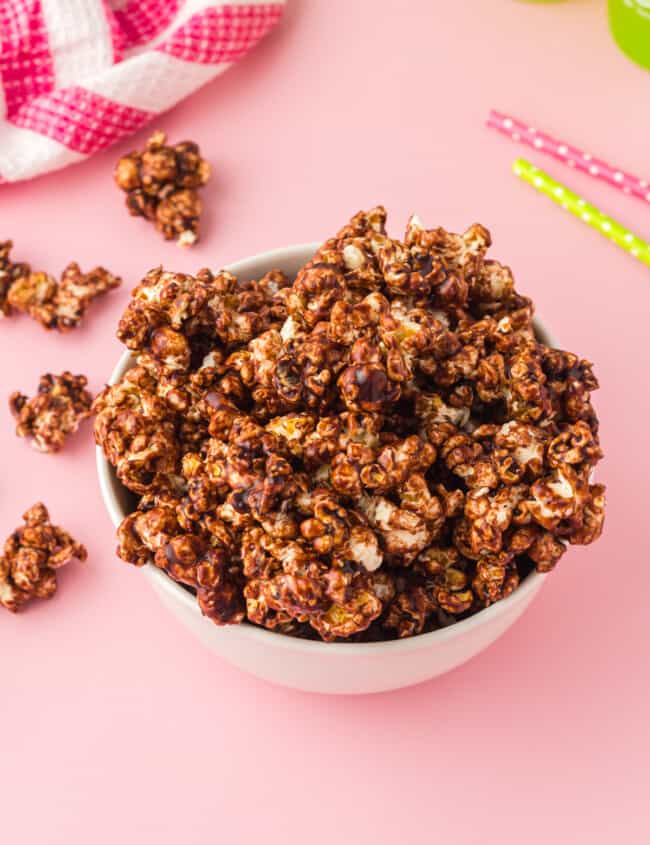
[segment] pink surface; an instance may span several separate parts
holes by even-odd
[[[398,230],[413,209],[432,225],[466,226],[478,219],[492,228],[495,256],[513,265],[521,289],[535,296],[540,314],[563,344],[596,362],[602,389],[597,397],[607,458],[599,473],[610,489],[606,534],[595,547],[571,550],[525,617],[481,657],[439,680],[394,694],[339,700],[276,689],[239,673],[209,654],[163,611],[140,572],[114,559],[114,534],[99,498],[89,426],[57,457],[39,455],[14,437],[8,413],[1,422],[0,534],[7,535],[26,506],[43,497],[56,519],[89,545],[90,561],[63,570],[59,595],[17,616],[0,611],[0,836],[3,842],[56,845],[200,842],[392,843],[426,841],[458,843],[644,843],[648,842],[649,669],[647,533],[649,397],[647,387],[650,276],[643,266],[521,184],[509,171],[518,149],[483,125],[490,106],[522,116],[637,173],[647,171],[649,75],[624,59],[608,36],[603,3],[576,0],[559,5],[418,0],[292,0],[284,23],[252,56],[159,122],[172,136],[198,139],[215,166],[202,243],[191,252],[163,243],[145,223],[128,218],[109,176],[117,154],[132,148],[132,141],[67,171],[26,184],[0,187],[0,236],[16,240],[16,256],[57,272],[72,258],[87,267],[99,262],[124,275],[128,283],[92,311],[84,328],[68,336],[49,335],[25,318],[0,325],[0,397],[17,388],[31,391],[43,371],[84,370],[98,389],[121,352],[113,331],[132,284],[158,262],[181,271],[222,264],[268,248],[326,236],[358,208],[384,201]],[[649,210],[577,171],[570,185],[633,229],[650,234]],[[550,163],[553,175],[568,179],[560,164]]]

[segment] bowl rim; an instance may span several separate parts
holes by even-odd
[[[358,656],[390,651],[415,651],[460,637],[508,613],[520,604],[524,605],[542,586],[548,573],[531,572],[509,596],[467,618],[440,629],[401,639],[366,643],[340,642],[331,643],[294,637],[245,622],[236,625],[216,626],[201,613],[194,595],[153,564],[147,563],[143,568],[155,589],[161,590],[220,634],[243,637],[258,643],[286,650],[315,654]],[[96,446],[96,464],[102,499],[115,529],[128,513],[119,503],[115,489],[122,487],[100,447]],[[306,260],[320,247],[321,241],[296,244],[263,252],[229,264],[222,268],[235,275],[246,273],[245,265],[263,263],[271,265],[276,261],[290,258]],[[127,349],[120,357],[106,385],[113,385],[135,364],[135,358]],[[535,316],[535,327],[548,345],[555,347],[556,342],[543,323]]]

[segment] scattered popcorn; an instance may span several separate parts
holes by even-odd
[[[44,452],[57,452],[63,447],[66,437],[77,430],[81,421],[91,415],[92,395],[86,390],[87,378],[82,375],[75,376],[67,371],[59,375],[47,374],[41,377],[36,395],[31,398],[18,392],[12,394],[9,401],[10,409],[17,421],[16,432],[17,436],[31,438],[35,449]]]
[[[86,273],[82,273],[78,264],[73,262],[66,267],[58,284],[52,276],[43,272],[30,272],[17,278],[8,290],[7,299],[9,306],[29,315],[47,329],[54,329],[64,332],[77,327],[91,302],[96,298],[119,286],[122,280],[100,266]]]
[[[210,166],[200,155],[199,147],[195,143],[187,141],[169,147],[165,133],[157,131],[149,140],[144,151],[131,153],[121,158],[116,167],[114,176],[116,184],[127,194],[126,205],[131,215],[143,217],[152,222],[167,240],[176,238],[179,245],[190,246],[198,240],[199,219],[202,213],[202,203],[197,190],[207,183],[210,176]]]
[[[12,241],[0,242],[0,319],[4,316],[9,316],[11,312],[11,306],[8,297],[11,286],[20,278],[29,275],[30,271],[29,265],[24,263],[15,263],[10,260],[10,253],[13,246]]]
[[[87,549],[77,542],[63,529],[51,524],[46,506],[38,502],[23,515],[24,525],[16,529],[6,541],[0,559],[0,605],[13,612],[17,611],[21,606],[34,598],[51,598],[57,590],[57,570],[74,559],[84,561],[87,557]]]

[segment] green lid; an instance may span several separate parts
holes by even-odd
[[[644,67],[650,70],[650,0],[608,0],[610,27],[615,40],[626,55]]]

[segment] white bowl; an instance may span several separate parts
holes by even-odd
[[[180,621],[214,652],[236,666],[266,680],[305,691],[340,694],[364,694],[397,689],[418,683],[442,674],[460,665],[482,651],[506,631],[526,609],[542,586],[545,575],[532,572],[510,596],[467,619],[440,630],[401,640],[363,644],[351,643],[325,643],[290,637],[249,624],[219,627],[203,616],[193,595],[153,565],[146,565],[144,570],[161,601]],[[230,265],[226,269],[242,279],[257,278],[276,267],[292,277],[320,246],[317,242],[292,246],[264,253]],[[102,495],[111,519],[116,527],[133,508],[133,496],[118,480],[112,467],[97,447],[97,467]],[[115,384],[135,362],[128,351],[121,357],[108,383]],[[536,320],[537,335],[551,346],[555,345],[545,328]]]

